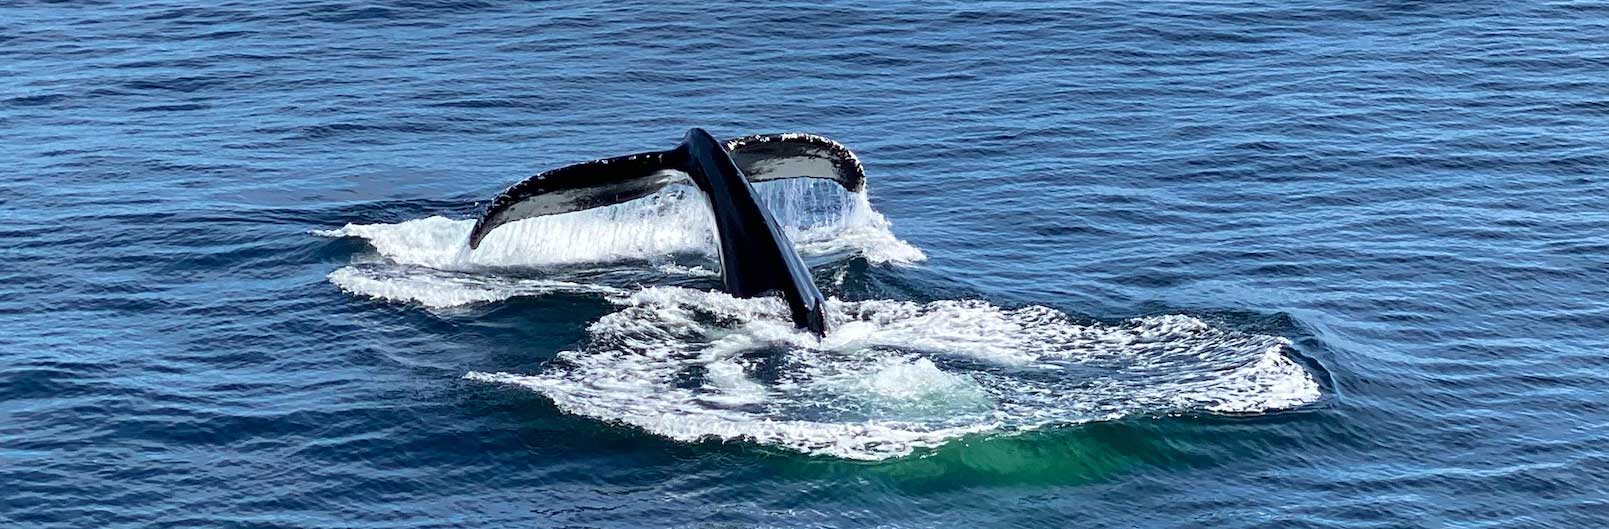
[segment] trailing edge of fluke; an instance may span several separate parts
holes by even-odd
[[[673,149],[596,160],[547,171],[511,186],[491,202],[468,236],[470,249],[478,248],[487,233],[504,224],[520,220],[612,205],[647,196],[671,184],[690,181],[703,193],[711,209],[718,233],[722,279],[725,290],[736,297],[755,297],[779,291],[789,304],[795,325],[820,335],[825,333],[824,297],[814,283],[809,271],[768,209],[757,201],[751,182],[801,177],[831,179],[853,193],[864,189],[865,177],[861,163],[849,149],[826,137],[808,134],[775,134],[747,136],[721,142],[699,127],[688,131],[682,143]]]

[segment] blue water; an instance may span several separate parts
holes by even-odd
[[[745,6],[460,2],[136,2],[8,4],[0,16],[0,524],[9,527],[1600,527],[1609,525],[1609,205],[1609,9],[1590,2],[1324,2],[880,4],[877,8],[816,2]],[[385,241],[338,231],[349,224],[401,232],[434,222],[444,243],[500,189],[540,170],[597,157],[666,148],[694,125],[724,136],[789,131],[824,133],[855,149],[867,166],[870,203],[887,221],[884,241],[807,254],[825,291],[849,306],[967,316],[952,320],[896,316],[868,333],[895,343],[822,345],[775,329],[762,304],[719,299],[697,226],[668,233],[693,251],[645,251],[580,266],[542,266],[557,243],[504,242],[502,266],[411,258],[431,241]],[[633,423],[557,400],[589,378],[614,376],[661,347],[703,347],[711,335],[754,341],[726,361],[751,385],[720,386],[715,363],[639,398],[609,394],[578,402],[651,406]],[[808,421],[776,438],[656,429],[650,419],[727,410],[749,428],[774,415]],[[977,429],[909,445],[877,443],[827,428],[889,419],[919,430],[959,421]],[[838,406],[844,395],[789,381],[874,356],[884,363],[841,379],[877,398]],[[1296,367],[1273,385],[1229,394],[1213,378],[1261,359]],[[708,387],[761,392],[760,404],[713,404],[652,397]],[[1124,352],[1107,362],[1001,360],[1035,347],[1089,355],[1102,343]],[[1129,339],[1077,345],[1051,340],[1063,331]],[[1018,382],[1046,390],[1006,414]],[[969,328],[997,313],[1041,323]],[[587,229],[630,236],[645,229],[596,220]],[[1183,325],[1158,335],[1127,335],[1149,321]],[[718,311],[690,324],[665,320],[677,312]],[[619,348],[650,334],[660,340],[643,352]],[[903,242],[908,260],[878,257]]]

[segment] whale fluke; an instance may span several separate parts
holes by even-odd
[[[668,152],[650,152],[584,162],[540,173],[510,187],[496,197],[488,206],[470,233],[469,246],[475,250],[487,233],[504,224],[530,218],[578,211],[617,204],[650,195],[668,185],[686,180],[688,175],[667,162]]]
[[[820,135],[797,133],[744,136],[726,141],[725,146],[732,158],[751,182],[757,182],[796,177],[821,178],[834,180],[847,190],[853,192],[861,191],[865,184],[864,168],[858,158],[847,148],[835,141]]]
[[[735,297],[753,297],[779,291],[789,304],[796,325],[822,335],[825,331],[824,297],[814,285],[808,269],[768,210],[755,197],[751,182],[800,177],[830,179],[853,193],[865,189],[864,167],[850,150],[833,140],[812,134],[772,134],[748,136],[720,142],[701,129],[693,128],[675,149],[596,160],[544,172],[510,187],[492,201],[469,234],[469,248],[476,249],[487,234],[498,226],[524,219],[602,207],[644,197],[672,184],[688,180],[705,195],[714,217],[719,239],[723,287]]]
[[[668,151],[649,152],[590,161],[543,172],[511,186],[494,199],[471,231],[469,246],[475,250],[487,233],[504,224],[530,218],[578,211],[617,204],[650,195],[666,186],[688,180],[688,174],[678,167],[686,155],[684,147]],[[790,178],[816,178],[833,180],[851,193],[865,189],[865,174],[861,162],[847,147],[824,136],[801,133],[749,135],[721,142],[739,169],[751,183]]]

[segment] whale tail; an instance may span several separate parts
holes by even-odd
[[[831,139],[811,134],[774,134],[747,136],[721,142],[700,128],[690,129],[682,143],[673,149],[590,161],[541,173],[510,187],[494,199],[472,229],[467,244],[477,249],[488,232],[502,225],[524,219],[602,207],[644,197],[674,183],[691,182],[704,193],[716,221],[724,288],[735,297],[756,297],[776,290],[788,301],[795,324],[818,334],[825,333],[824,297],[815,286],[807,268],[768,209],[757,201],[751,182],[801,177],[831,179],[853,193],[865,186],[864,168],[852,152]]]

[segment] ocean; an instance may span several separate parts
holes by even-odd
[[[605,527],[1605,527],[1609,514],[1609,7],[1589,2],[796,2],[748,5],[475,1],[23,2],[0,12],[0,527]],[[773,131],[822,133],[853,149],[869,175],[864,193],[806,179],[757,184],[829,298],[830,333],[820,338],[795,330],[781,301],[723,295],[711,219],[696,189],[679,185],[627,204],[505,225],[470,252],[463,239],[491,197],[527,176],[575,162],[672,147],[693,126],[726,138]]]

